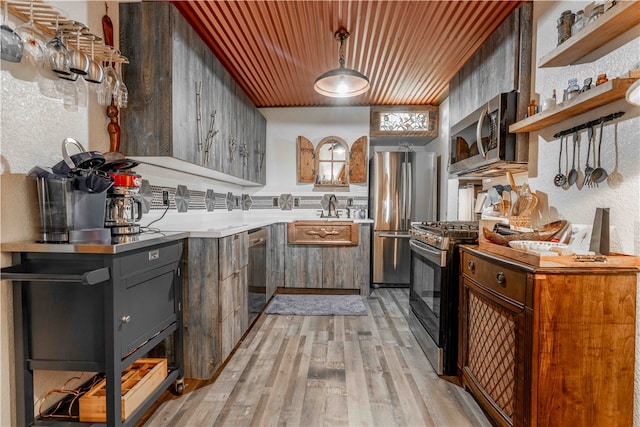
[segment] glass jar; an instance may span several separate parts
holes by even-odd
[[[576,96],[576,95],[580,93],[580,87],[577,82],[577,78],[573,78],[568,80],[568,87],[566,91],[566,95],[565,100],[569,100]]]
[[[558,36],[558,45],[559,45],[571,37],[571,28],[575,21],[575,15],[569,10],[563,12],[557,22]]]
[[[591,14],[588,21],[590,23],[594,21],[601,15],[604,13],[605,5],[603,4],[599,4],[592,9]]]
[[[584,14],[583,10],[580,10],[576,12],[574,24],[571,27],[571,35],[574,36],[581,30],[582,30],[587,23],[588,21],[588,17],[585,17]]]

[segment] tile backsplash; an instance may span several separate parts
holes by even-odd
[[[236,210],[247,210],[268,209],[273,210],[322,209],[321,201],[324,194],[299,196],[288,194],[283,194],[279,196],[266,196],[226,193],[219,193],[212,190],[203,191],[187,189],[189,198],[187,211],[200,210]],[[150,210],[162,210],[166,208],[163,204],[163,192],[168,192],[169,210],[177,210],[175,199],[176,187],[150,185],[142,187],[150,189],[151,194],[142,195],[146,198],[151,200]],[[368,198],[363,196],[341,196],[337,193],[338,208],[357,207],[367,208]]]

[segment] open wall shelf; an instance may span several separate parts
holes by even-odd
[[[556,107],[543,111],[513,124],[509,127],[509,131],[513,133],[523,133],[536,131],[571,118],[588,111],[624,98],[628,87],[637,80],[633,78],[617,78],[608,81],[585,92],[579,94],[570,100],[557,104]]]
[[[592,53],[612,40],[635,27],[637,32],[636,37],[640,36],[640,22],[638,18],[640,14],[640,1],[620,1],[612,8],[608,10],[596,20],[586,26],[574,36],[571,37],[544,56],[538,62],[538,68],[556,67],[592,61],[607,54],[610,50],[599,51],[596,58]]]

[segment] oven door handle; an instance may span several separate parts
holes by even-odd
[[[436,264],[441,267],[446,267],[446,256],[447,252],[443,250],[433,249],[428,246],[423,244],[413,239],[409,241],[411,250],[419,254],[427,259],[431,262]]]
[[[389,238],[408,239],[411,237],[409,233],[405,232],[381,232],[377,234],[380,237]]]

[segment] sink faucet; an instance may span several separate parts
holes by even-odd
[[[328,203],[328,216],[329,218],[334,217],[338,218],[337,209],[336,211],[337,200],[336,196],[332,194],[329,198]],[[333,210],[333,215],[332,213]]]

